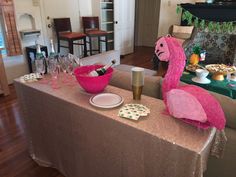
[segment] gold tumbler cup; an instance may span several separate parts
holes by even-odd
[[[142,91],[144,84],[144,68],[136,67],[134,67],[131,69],[132,73],[131,81],[132,86],[133,98],[135,100],[140,100],[141,98]]]

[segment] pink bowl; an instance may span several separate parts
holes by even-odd
[[[88,66],[83,66],[79,67],[74,70],[74,74],[77,80],[80,85],[86,92],[91,93],[99,93],[103,91],[108,84],[112,76],[113,69],[111,68],[109,68],[105,74],[101,76],[91,77],[93,76],[88,76],[87,74],[93,70],[98,69],[96,68],[100,68],[104,65],[86,65]]]

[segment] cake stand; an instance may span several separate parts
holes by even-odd
[[[227,74],[227,73],[231,74],[235,72],[236,72],[236,67],[234,66],[228,66],[224,64],[208,64],[210,65],[206,65],[205,68],[212,74],[212,78],[213,80],[222,81],[224,80],[224,76],[228,75]]]

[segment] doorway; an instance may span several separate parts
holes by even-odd
[[[141,46],[154,47],[158,34],[159,19],[160,7],[160,1],[152,0],[147,1],[145,0],[136,0],[135,13],[135,46]]]

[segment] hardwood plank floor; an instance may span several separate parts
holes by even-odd
[[[20,114],[20,110],[15,91],[13,84],[10,87],[10,95],[5,97],[0,95],[0,177],[63,177],[57,170],[50,168],[46,168],[38,166],[30,157],[28,151],[26,138],[24,132],[24,124],[22,118]]]
[[[19,105],[17,101],[16,93],[13,84],[10,87],[10,95],[5,97],[0,95],[0,177],[64,177],[57,170],[50,168],[41,167],[34,162],[30,157],[28,151],[26,137],[24,133],[24,128],[25,126],[22,120],[23,119],[20,114],[20,109]],[[142,67],[151,69],[152,65],[151,60],[153,55],[154,49],[147,47],[135,47],[135,53],[126,56],[121,59],[121,64],[128,64]]]
[[[123,58],[121,58],[121,64],[124,64],[133,65],[145,68],[152,69],[152,60],[154,53],[154,47],[135,47],[134,53],[132,54],[127,55]]]

